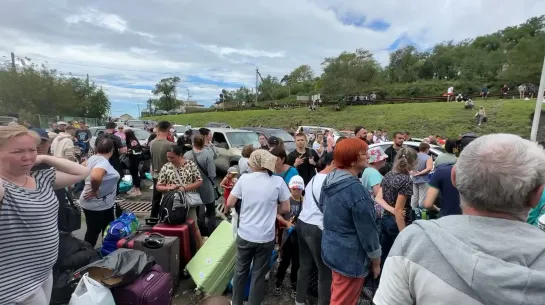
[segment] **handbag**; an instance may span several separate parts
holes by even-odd
[[[71,232],[79,230],[81,227],[81,209],[75,205],[73,199],[68,194],[66,189],[61,189],[56,191],[59,200],[58,223],[58,227],[60,231],[67,232]]]
[[[208,172],[200,165],[194,152],[193,150],[192,153],[195,162],[200,170],[204,173],[207,178],[212,184],[214,188],[215,194],[215,199],[214,201],[218,200],[221,196],[221,194],[219,191],[218,187],[212,179],[208,176]]]
[[[185,202],[187,203],[189,207],[194,207],[204,205],[204,204],[198,192],[183,191],[182,193],[184,197]],[[182,184],[182,180],[180,176],[177,168],[175,168],[175,174],[176,178],[180,184],[181,186]]]

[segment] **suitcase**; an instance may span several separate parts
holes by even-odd
[[[196,233],[197,227],[194,220],[190,219],[189,218],[186,222],[187,226],[188,225],[190,233],[190,248],[191,258],[196,255],[197,249],[196,245],[197,235]]]
[[[123,248],[140,250],[153,257],[156,263],[161,266],[162,270],[172,275],[174,286],[174,291],[175,293],[179,283],[180,265],[180,259],[179,255],[180,243],[178,237],[165,236],[159,233],[145,232],[137,232],[129,237],[119,240],[117,244],[117,248]]]
[[[152,231],[167,236],[178,237],[180,242],[179,252],[180,262],[180,271],[184,268],[192,258],[191,251],[191,239],[192,239],[189,227],[187,224],[179,225],[172,225],[160,223],[153,227]]]
[[[163,272],[161,267],[156,264],[148,271],[144,273],[135,281],[125,286],[110,289],[117,305],[127,305],[131,304],[146,305],[171,305],[172,303],[173,281],[170,273]]]
[[[212,234],[196,254],[186,267],[186,270],[196,284],[196,289],[197,293],[203,292],[207,295],[215,296],[223,294],[234,272],[236,257],[236,247],[232,232],[232,225],[227,221],[222,221]]]

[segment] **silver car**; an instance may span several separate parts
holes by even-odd
[[[259,147],[258,134],[252,131],[228,128],[207,128],[213,133],[212,141],[218,152],[217,158],[215,160],[216,168],[224,172],[226,172],[230,166],[238,165],[238,161],[241,157],[242,148],[247,145],[251,145],[255,147]],[[199,134],[198,128],[192,128],[194,136]]]
[[[134,131],[136,137],[142,146],[143,145],[147,145],[147,141],[151,134],[147,131],[139,128],[125,127],[125,129],[129,129]],[[100,134],[104,133],[106,127],[102,126],[100,127],[92,127],[88,129],[91,131],[92,138],[90,142],[90,146],[93,151],[94,151],[96,139]]]

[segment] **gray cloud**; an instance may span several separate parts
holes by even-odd
[[[492,0],[459,0],[455,1],[417,0],[406,2],[387,0],[380,2],[365,0],[287,0],[267,1],[245,0],[228,1],[212,0],[195,1],[189,0],[97,0],[93,1],[73,0],[21,0],[4,0],[0,12],[0,55],[8,55],[12,51],[21,56],[30,56],[41,62],[48,60],[147,72],[142,73],[63,64],[50,61],[50,66],[61,71],[84,75],[88,72],[92,78],[104,84],[113,100],[143,99],[150,95],[144,90],[127,88],[123,86],[151,86],[161,78],[173,73],[181,77],[192,75],[217,81],[242,83],[253,87],[255,65],[259,66],[263,74],[281,76],[301,64],[310,64],[318,73],[324,57],[334,56],[342,51],[366,48],[374,52],[377,59],[383,64],[387,62],[388,54],[385,49],[404,32],[422,48],[446,40],[457,40],[491,32],[523,22],[529,17],[545,10],[545,1],[525,0],[523,5],[514,0],[504,0],[501,5]],[[337,18],[336,12],[344,12],[387,21],[392,26],[384,32],[344,25]],[[183,82],[183,86],[194,88],[196,99],[209,100],[215,98],[220,88],[214,85]],[[108,83],[112,78],[124,78],[126,82]],[[463,11],[463,21],[456,16]]]

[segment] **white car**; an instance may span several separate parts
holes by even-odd
[[[142,146],[143,145],[147,145],[147,141],[151,134],[149,132],[139,128],[135,128],[127,127],[125,129],[129,129],[134,131],[136,137]],[[97,137],[105,131],[105,126],[100,126],[102,127],[92,127],[88,129],[91,131],[92,138],[90,142],[90,147],[94,152],[95,144]]]
[[[175,135],[176,139],[183,135],[188,128],[186,126],[182,125],[173,125],[172,127],[175,131]]]
[[[434,160],[440,155],[446,153],[446,152],[441,146],[430,144],[430,154]],[[389,147],[393,145],[393,141],[389,141],[387,142],[383,142],[369,145],[369,148],[377,147],[381,147],[384,151]],[[406,141],[402,144],[404,145],[414,149],[414,150],[418,152],[419,150],[419,145],[422,143],[420,142]]]
[[[301,130],[302,129],[304,133],[314,135],[318,132],[324,133],[327,130],[332,133],[335,142],[335,144],[340,137],[341,137],[341,133],[337,130],[332,128],[315,126],[299,126],[297,130]]]

